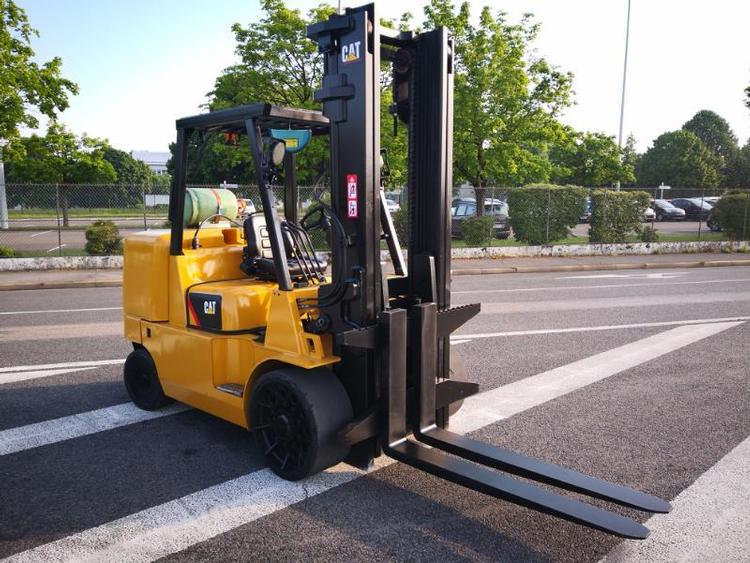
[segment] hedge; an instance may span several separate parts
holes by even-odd
[[[100,220],[93,223],[86,229],[85,236],[86,240],[85,249],[88,254],[95,255],[113,255],[122,253],[122,242],[117,226],[111,221],[104,221]]]
[[[645,211],[649,206],[650,194],[642,191],[624,191],[596,190],[591,193],[592,209],[591,225],[589,231],[589,238],[591,243],[613,243],[622,242],[632,232],[640,235]]]
[[[534,245],[545,244],[566,238],[585,210],[587,191],[581,187],[548,185],[539,184],[511,190],[508,196],[510,222],[516,240]]]
[[[490,216],[483,216],[479,217],[471,217],[461,222],[461,232],[465,243],[469,246],[485,246],[491,243],[493,234],[494,218]]]
[[[391,216],[394,224],[394,228],[399,239],[399,243],[402,247],[407,245],[408,241],[409,219],[407,206],[403,203],[398,210]]]
[[[717,220],[722,230],[733,240],[737,240],[746,239],[750,231],[750,193],[730,193],[720,198],[710,213]]]

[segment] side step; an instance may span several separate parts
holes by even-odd
[[[412,306],[413,335],[417,336],[412,350],[418,396],[418,419],[413,441],[406,438],[406,383],[407,323],[406,310],[394,309],[381,313],[382,334],[385,341],[381,347],[382,362],[381,401],[384,411],[381,416],[381,440],[385,453],[397,460],[447,480],[497,498],[623,537],[641,539],[647,537],[648,529],[636,521],[514,478],[500,471],[650,512],[670,512],[671,505],[662,499],[619,485],[470,439],[437,427],[435,417],[435,393],[436,353],[438,330],[435,303]]]
[[[233,395],[237,397],[242,397],[244,393],[244,389],[241,384],[233,383],[227,383],[216,386],[217,390]]]

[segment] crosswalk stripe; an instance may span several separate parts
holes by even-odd
[[[95,367],[82,367],[78,368],[56,369],[25,371],[14,372],[5,374],[0,374],[0,385],[19,382],[34,379],[70,373],[95,369]]]
[[[609,563],[635,563],[646,561],[654,563],[680,561],[735,561],[738,554],[748,554],[750,547],[748,532],[750,528],[750,438],[747,438],[675,498],[672,502],[673,509],[670,514],[655,515],[646,522],[652,534],[644,541],[625,541],[609,553],[602,561]]]
[[[132,424],[175,414],[189,410],[188,406],[178,403],[170,405],[158,411],[143,411],[130,402],[73,415],[0,431],[0,456],[5,455],[88,435]]]
[[[20,562],[31,561],[152,561],[179,551],[348,482],[367,474],[344,464],[340,465],[300,482],[283,481],[268,470],[260,470],[49,543],[11,556],[8,561]],[[679,327],[591,357],[467,399],[464,407],[451,422],[451,428],[458,432],[470,432],[556,398],[733,327],[742,322]],[[373,472],[396,462],[381,455],[374,463]],[[533,384],[543,386],[542,391],[533,393],[532,401],[525,398]],[[555,386],[552,380],[558,377],[564,378],[564,384]],[[512,395],[498,407],[498,398]],[[638,346],[644,346],[648,352],[637,353]],[[587,366],[580,373],[575,366]],[[656,343],[661,347],[661,353],[656,353]]]

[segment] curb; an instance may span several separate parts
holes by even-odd
[[[78,280],[76,281],[45,282],[33,283],[0,284],[0,291],[36,290],[43,289],[66,289],[94,287],[122,287],[122,280],[104,280],[100,281],[86,280]]]
[[[651,269],[698,268],[703,267],[727,267],[750,266],[750,259],[740,260],[686,261],[681,262],[649,263],[582,264],[555,266],[529,266],[486,268],[469,268],[455,269],[451,271],[451,276],[482,275],[509,274],[520,273],[543,273],[616,270]],[[122,280],[81,280],[73,281],[6,284],[0,284],[0,291],[83,288],[90,287],[122,287]]]
[[[455,269],[451,271],[452,276],[527,273],[573,272],[584,271],[626,270],[639,269],[658,269],[681,268],[716,267],[750,266],[750,259],[744,260],[698,261],[671,262],[661,263],[625,263],[603,264],[581,264],[558,266],[530,266],[487,268],[475,268]]]

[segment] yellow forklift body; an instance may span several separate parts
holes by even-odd
[[[125,239],[123,297],[125,334],[128,340],[146,348],[153,358],[164,392],[168,396],[249,429],[246,406],[254,377],[282,363],[308,369],[334,364],[340,359],[332,353],[332,336],[307,333],[303,328],[302,320],[314,311],[301,311],[297,300],[317,297],[317,286],[298,288],[288,292],[280,291],[276,282],[250,279],[240,271],[244,242],[240,228],[203,228],[200,234],[200,248],[192,249],[192,231],[183,235],[183,256],[169,256],[170,232],[165,230],[147,231],[131,235]],[[218,329],[202,326],[189,297],[197,293],[214,297],[219,306],[207,305],[204,312],[219,316]]]

